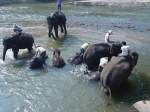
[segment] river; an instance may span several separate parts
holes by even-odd
[[[149,59],[150,55],[150,17],[149,13],[150,7],[137,7],[131,8],[109,7],[92,6],[94,7],[82,6],[74,6],[67,4],[63,4],[63,10],[67,17],[68,35],[62,40],[56,42],[52,39],[48,38],[47,32],[48,32],[46,21],[46,17],[55,9],[55,4],[33,3],[35,4],[17,4],[1,6],[0,9],[0,57],[1,57],[0,62],[0,112],[127,112],[130,106],[137,101],[150,98],[150,74],[150,63]],[[133,72],[129,78],[128,85],[123,91],[114,95],[111,100],[106,96],[101,88],[100,83],[96,83],[90,82],[79,76],[83,74],[80,70],[80,66],[75,67],[68,64],[62,69],[54,68],[50,66],[52,56],[51,47],[58,48],[62,51],[62,55],[66,61],[72,55],[79,50],[81,44],[85,42],[94,43],[103,42],[105,33],[110,29],[113,31],[112,40],[120,41],[125,40],[131,47],[131,48],[139,53],[139,61]],[[5,62],[2,61],[2,54],[3,50],[2,39],[12,34],[13,23],[16,23],[23,26],[24,31],[33,34],[36,43],[46,48],[49,56],[47,62],[48,66],[44,69],[34,70],[29,69],[29,64],[30,58],[26,58],[22,55],[27,54],[25,50],[22,50],[19,54],[19,60],[14,60],[10,49],[7,53]]]

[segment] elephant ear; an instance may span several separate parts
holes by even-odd
[[[119,44],[115,44],[115,43],[111,45],[110,46],[110,54],[114,56],[117,56],[120,52],[121,54],[121,45]]]
[[[134,52],[130,52],[130,54],[132,58],[132,64],[135,66],[137,64],[138,58],[139,56],[137,52],[133,51]]]

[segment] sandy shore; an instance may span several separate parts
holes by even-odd
[[[150,0],[79,0],[81,1],[77,0],[72,3],[75,5],[83,5],[88,6],[92,5],[99,6],[123,6],[127,7],[140,6],[150,6]]]

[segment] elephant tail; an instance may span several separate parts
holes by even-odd
[[[112,94],[111,90],[107,85],[105,88],[104,86],[105,92],[109,97],[111,100]]]
[[[107,90],[107,94],[108,94],[110,100],[108,101],[107,105],[111,105],[111,102],[110,102],[112,98],[112,96],[111,89],[107,86],[105,89]]]

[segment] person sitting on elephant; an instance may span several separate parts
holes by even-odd
[[[105,42],[107,43],[111,43],[110,39],[110,35],[112,35],[112,30],[108,30],[108,31],[105,35]]]
[[[53,60],[52,58],[53,65],[54,67],[61,68],[65,66],[66,64],[62,56],[61,55],[61,51],[59,49],[55,49],[53,52]]]
[[[121,56],[128,56],[129,54],[130,48],[126,43],[124,40],[122,43],[121,51],[123,51],[118,55]]]
[[[58,12],[61,12],[61,4],[62,0],[57,0],[57,6]]]
[[[89,43],[83,43],[85,44],[81,45],[80,50],[80,54],[84,54],[84,53],[88,47],[89,45]]]
[[[13,30],[15,33],[15,35],[21,35],[22,31],[23,31],[21,27],[16,24],[15,23]]]

